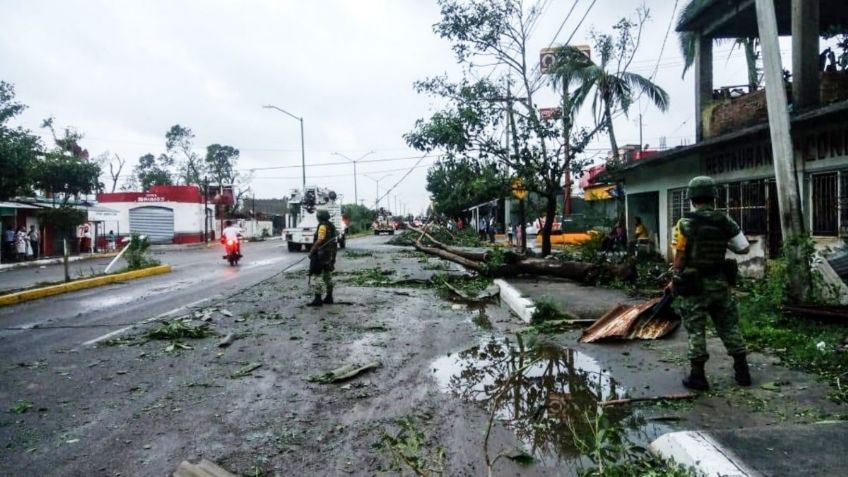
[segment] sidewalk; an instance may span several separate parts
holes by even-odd
[[[645,418],[668,425],[668,433],[652,445],[659,454],[688,466],[695,466],[710,476],[727,470],[721,465],[735,463],[742,471],[726,475],[796,476],[801,475],[848,475],[848,462],[843,458],[848,450],[848,422],[844,421],[847,409],[827,398],[832,390],[813,375],[783,366],[778,358],[765,354],[751,353],[749,358],[754,382],[750,388],[739,388],[732,379],[732,359],[725,355],[722,345],[714,333],[708,331],[708,347],[712,356],[706,368],[712,388],[710,392],[699,394],[692,402],[680,401],[671,405],[657,401],[638,407]],[[629,397],[658,397],[688,392],[680,383],[686,371],[687,333],[681,327],[663,340],[577,344],[581,330],[556,336],[556,342],[593,357],[622,385],[627,388]],[[630,297],[622,290],[584,286],[570,281],[544,278],[520,278],[506,280],[528,306],[540,299],[552,300],[564,310],[585,319],[596,319],[618,303],[641,303],[644,299]],[[709,448],[716,460],[705,456],[704,447]],[[843,421],[831,425],[823,422]]]
[[[21,262],[17,262],[4,264],[0,264],[0,272],[17,269],[24,268],[39,267],[64,263],[62,257],[53,257],[55,258],[50,258]],[[108,252],[104,253],[86,254],[77,255],[69,257],[69,262],[76,262],[84,260],[88,260],[106,258],[110,258],[116,256],[118,252]]]

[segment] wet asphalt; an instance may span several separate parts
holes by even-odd
[[[107,335],[115,336],[126,331],[127,327],[153,319],[175,315],[187,307],[222,298],[254,285],[304,258],[306,253],[288,253],[284,241],[272,241],[243,244],[244,258],[238,266],[232,268],[223,260],[220,245],[205,249],[188,249],[153,252],[154,258],[173,266],[173,271],[167,274],[50,297],[18,305],[0,308],[0,354],[22,361],[45,353],[87,345]],[[39,281],[62,279],[62,266],[51,266],[44,269],[32,268],[0,272],[0,288],[7,287],[9,283],[29,284]],[[103,269],[111,259],[97,259],[73,263],[74,270]]]

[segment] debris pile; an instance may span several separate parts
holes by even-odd
[[[490,278],[523,275],[544,275],[570,279],[584,283],[594,283],[602,276],[611,276],[625,281],[634,275],[632,264],[615,265],[573,261],[562,261],[524,256],[510,250],[499,249],[475,250],[446,244],[437,238],[438,234],[451,233],[445,229],[437,226],[420,229],[413,229],[412,233],[403,234],[409,241],[409,236],[417,236],[412,244],[417,250],[461,265],[482,275]]]

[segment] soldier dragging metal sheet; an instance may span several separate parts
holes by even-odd
[[[677,297],[674,304],[675,311],[679,314],[688,333],[688,355],[691,365],[691,372],[683,381],[684,386],[697,390],[709,390],[705,372],[705,364],[709,357],[706,344],[706,323],[711,318],[727,351],[734,359],[735,380],[739,385],[750,386],[751,379],[746,357],[746,346],[740,330],[737,306],[730,289],[735,283],[737,270],[735,260],[725,260],[726,248],[738,254],[748,254],[749,243],[739,226],[724,213],[714,210],[714,202],[718,195],[716,184],[711,177],[701,176],[691,180],[688,187],[688,197],[695,209],[679,220],[674,230],[673,245],[675,252],[673,267],[673,279],[666,289]]]

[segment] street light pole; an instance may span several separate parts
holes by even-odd
[[[284,110],[283,109],[273,105],[266,105],[262,108],[269,109],[273,109],[283,113],[299,121],[300,125],[301,140],[302,170],[302,185],[304,191],[306,187],[305,157],[304,127],[304,122],[302,117],[297,116]]]
[[[346,155],[336,152],[332,153],[332,154],[343,158],[353,163],[354,171],[354,177],[355,197],[354,204],[358,204],[358,196],[357,175],[357,171],[356,167],[357,163],[369,155],[374,154],[376,151],[370,151],[356,159],[352,159]]]
[[[379,210],[380,197],[379,192],[379,182],[391,176],[391,174],[388,174],[378,179],[376,179],[366,174],[362,175],[376,183],[376,186],[375,209]]]

